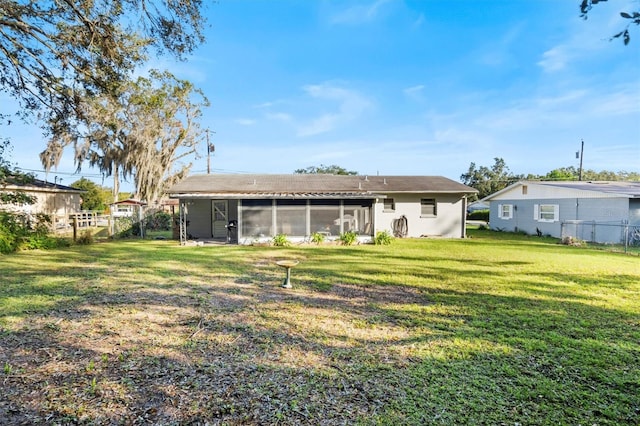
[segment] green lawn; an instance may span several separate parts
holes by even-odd
[[[555,240],[473,230],[470,240],[395,240],[391,246],[313,246],[295,247],[179,246],[175,241],[131,240],[0,256],[0,418],[4,424],[188,424],[347,424],[636,425],[640,423],[640,257],[555,244]],[[285,273],[274,261],[293,258],[301,262],[292,272],[293,290],[280,288]]]

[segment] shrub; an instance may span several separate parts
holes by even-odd
[[[76,243],[80,245],[89,245],[94,243],[94,238],[92,233],[88,230],[86,230],[81,236],[76,239]]]
[[[385,230],[386,231],[381,231],[377,232],[375,237],[374,240],[374,244],[377,245],[390,245],[393,239],[392,235],[387,231]]]
[[[146,217],[146,222],[145,229],[153,231],[162,231],[171,230],[172,224],[172,218],[171,214],[160,211]]]
[[[325,239],[325,235],[321,233],[317,232],[316,232],[312,234],[311,238],[311,242],[315,243],[316,244],[321,244],[323,243]]]
[[[115,235],[119,238],[126,238],[140,235],[140,223],[132,217],[119,217],[114,220],[114,230]]]
[[[10,232],[8,228],[4,224],[0,223],[0,253],[6,254],[15,251],[15,245],[16,239],[14,234]]]
[[[56,246],[55,239],[48,236],[51,220],[49,216],[44,214],[29,215],[4,212],[0,212],[0,253],[7,253],[13,252],[19,249],[32,249],[51,248]]]
[[[488,209],[486,210],[477,210],[468,214],[467,217],[468,220],[476,220],[489,222],[490,211]]]
[[[347,245],[349,246],[354,244],[357,239],[357,233],[354,231],[348,231],[343,233],[339,235],[339,240],[343,245]]]
[[[274,246],[284,247],[290,245],[290,242],[285,234],[279,234],[275,236],[274,236],[272,240]]]

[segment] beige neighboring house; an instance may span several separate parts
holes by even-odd
[[[69,215],[81,211],[81,200],[82,194],[86,191],[36,179],[28,184],[9,184],[0,188],[1,192],[9,192],[22,191],[31,196],[35,197],[35,203],[31,204],[4,204],[0,203],[0,210],[28,214],[46,214],[50,216],[55,229],[67,227],[69,223]]]

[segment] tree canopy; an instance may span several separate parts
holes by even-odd
[[[133,178],[136,189],[136,196],[152,204],[160,197],[165,186],[170,185],[187,173],[190,164],[183,164],[179,170],[174,169],[175,163],[195,154],[201,131],[197,120],[201,117],[201,107],[208,105],[208,101],[200,91],[187,81],[178,79],[168,72],[151,71],[150,77],[140,77],[134,82],[122,85],[117,95],[105,95],[94,98],[87,96],[83,108],[82,119],[76,119],[73,125],[65,127],[66,131],[56,133],[41,154],[41,160],[47,170],[57,165],[65,148],[73,146],[76,164],[79,170],[85,163],[97,168],[106,176],[114,176],[114,198],[117,198],[119,177]]]
[[[483,166],[477,167],[475,163],[471,162],[468,171],[460,176],[460,180],[465,184],[478,190],[479,192],[477,196],[481,199],[506,187],[514,183],[523,178],[523,175],[516,175],[512,174],[503,159],[496,157],[494,160],[494,164],[490,167]]]
[[[358,171],[349,171],[346,169],[337,165],[331,165],[327,166],[322,164],[319,166],[310,166],[306,168],[302,169],[298,169],[293,172],[296,174],[323,174],[346,175],[358,175]]]
[[[68,117],[80,114],[82,110],[77,107],[82,101],[81,92],[94,95],[112,92],[124,81],[128,80],[134,68],[144,62],[150,49],[155,48],[158,53],[168,52],[181,59],[203,41],[204,17],[200,14],[202,0],[42,0],[0,0],[0,88],[20,102],[22,117],[38,109],[53,122],[57,122],[52,131],[60,130]]]
[[[22,173],[14,169],[10,163],[6,159],[6,150],[10,148],[8,139],[0,140],[0,203],[15,204],[32,204],[36,201],[33,197],[20,190],[14,191],[5,190],[6,185],[25,184],[32,182],[34,178],[32,175]]]
[[[95,183],[83,177],[71,184],[71,187],[87,191],[82,196],[81,209],[85,210],[102,211],[106,209],[107,205],[107,200],[105,190]]]
[[[633,25],[640,25],[640,9],[629,13],[625,11],[620,12],[620,16],[627,21],[625,28],[612,36],[611,40],[621,37],[625,45],[628,45],[630,41],[630,37],[629,28]],[[608,0],[581,0],[580,7],[581,17],[586,20],[593,6],[599,3],[605,2]]]

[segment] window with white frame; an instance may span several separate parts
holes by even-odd
[[[387,198],[383,199],[383,211],[385,211],[390,212],[395,211],[395,203],[393,198]]]
[[[559,205],[555,204],[535,204],[534,207],[534,220],[541,222],[554,222],[559,220]]]
[[[437,207],[436,200],[434,199],[421,199],[421,217],[433,217],[437,216]]]
[[[500,204],[499,206],[498,213],[498,217],[501,219],[511,219],[513,216],[513,205],[511,204]]]

